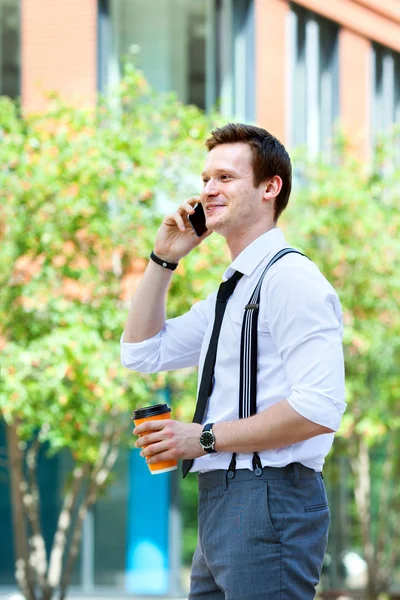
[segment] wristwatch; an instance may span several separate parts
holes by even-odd
[[[216,451],[214,448],[216,440],[212,430],[214,423],[208,423],[204,425],[199,441],[199,442],[203,450],[207,453],[215,453]]]

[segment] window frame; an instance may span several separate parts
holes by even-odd
[[[2,17],[2,13],[5,2],[4,0],[0,0],[0,95],[8,95],[10,98],[15,99],[19,98],[21,94],[21,81],[22,77],[21,68],[21,2],[18,0],[15,3],[17,23],[16,32],[16,40],[17,50],[15,60],[17,71],[15,90],[15,93],[10,95],[3,87],[3,73],[2,50],[3,25]]]
[[[400,53],[373,42],[371,50],[371,63],[372,67],[371,86],[371,141],[373,145],[376,141],[377,137],[385,133],[396,123],[400,124]]]
[[[315,158],[319,153],[330,156],[332,148],[332,138],[334,134],[334,128],[340,116],[339,101],[339,25],[303,8],[291,2],[288,18],[288,86],[289,94],[288,117],[288,138],[290,147],[306,147],[310,155]],[[329,111],[325,109],[329,101]]]

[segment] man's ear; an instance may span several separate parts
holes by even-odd
[[[265,182],[264,187],[264,197],[267,201],[278,196],[282,188],[282,180],[280,176],[276,175],[271,178]]]

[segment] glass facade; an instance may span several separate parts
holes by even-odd
[[[254,0],[204,0],[197,2],[189,0],[103,0],[100,4],[99,33],[100,44],[109,51],[99,50],[99,87],[104,90],[105,84],[117,81],[121,73],[124,60],[131,60],[141,69],[152,86],[159,92],[175,91],[181,102],[197,105],[201,109],[208,110],[217,107],[228,116],[234,116],[242,120],[253,121],[255,116],[254,81]],[[105,8],[110,20],[110,36],[104,21]]]
[[[372,52],[372,73],[373,77],[372,82],[372,127],[373,137],[386,130],[395,123],[400,124],[400,54],[378,45],[374,45]]]
[[[215,36],[216,42],[213,60],[216,67],[214,74],[209,68],[209,75],[215,76],[217,104],[222,113],[228,116],[234,116],[236,120],[244,122],[254,122],[255,118],[255,25],[254,0],[220,0],[215,3]]]
[[[0,0],[0,95],[7,95],[13,98],[19,96],[20,82],[19,49],[19,4],[18,0]]]
[[[0,586],[13,584],[14,580],[13,548],[12,537],[11,508],[11,499],[9,493],[9,479],[5,432],[0,418]]]
[[[193,2],[189,0],[110,0],[109,5],[115,65],[119,71],[124,60],[132,60],[143,71],[151,85],[160,92],[175,91],[182,102],[195,104],[205,109],[206,89],[206,37],[209,15],[210,2]]]
[[[334,132],[334,127],[339,116],[339,71],[338,48],[338,26],[334,23],[320,17],[293,4],[290,13],[290,85],[289,94],[291,99],[290,118],[290,143],[292,147],[305,146],[312,157],[321,152],[329,152],[331,139]]]
[[[125,449],[120,451],[120,455],[112,475],[113,483],[108,489],[106,493],[96,504],[92,512],[92,519],[88,524],[88,531],[93,537],[93,581],[95,586],[106,586],[124,588],[125,580],[127,540],[128,506],[127,500],[129,492],[129,456],[130,452]]]

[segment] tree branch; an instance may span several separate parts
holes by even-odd
[[[16,420],[13,424],[6,424],[7,445],[10,464],[11,495],[12,499],[12,514],[16,553],[16,563],[15,576],[18,585],[27,600],[35,600],[35,584],[33,575],[29,560],[29,546],[23,498],[24,489],[27,485],[24,477],[23,462],[23,454],[20,446],[21,442],[17,432],[18,423]]]
[[[398,541],[400,537],[400,524],[397,516],[400,511],[400,492],[397,485],[394,485],[391,500],[388,507],[386,523],[382,523],[386,533],[385,544],[386,542],[385,564],[381,566],[381,578],[384,592],[389,589],[390,584],[396,564],[398,564],[399,552],[399,548]],[[393,436],[393,465],[392,474],[394,483],[398,481],[400,468],[399,450],[396,446],[395,441],[395,436]]]
[[[392,550],[389,557],[388,566],[388,574],[387,579],[390,584],[390,578],[393,574],[398,563],[399,551],[399,546],[392,542]],[[399,513],[400,509],[400,498],[399,496],[396,504],[393,508],[397,510],[394,514],[397,516],[393,519],[392,538],[397,541],[400,539],[400,523],[397,517]]]
[[[358,444],[358,458],[351,461],[352,468],[356,476],[355,494],[355,498],[360,520],[363,545],[367,564],[368,578],[367,590],[368,600],[375,598],[377,583],[376,577],[377,575],[374,570],[374,547],[372,538],[370,505],[371,497],[370,466],[369,449],[364,439],[360,436],[356,436]]]
[[[60,513],[51,551],[47,579],[48,586],[51,590],[55,589],[60,583],[63,569],[62,568],[65,549],[69,533],[73,525],[73,515],[77,506],[79,496],[88,473],[88,465],[74,467],[73,478],[69,488],[66,493]]]
[[[46,586],[45,576],[47,568],[47,558],[45,544],[41,529],[40,520],[40,502],[39,491],[37,483],[37,457],[40,446],[39,435],[33,442],[26,454],[26,460],[28,472],[28,484],[23,495],[23,501],[32,531],[32,535],[30,541],[32,549],[30,559],[30,563],[36,573],[38,582],[43,591]]]
[[[118,456],[119,451],[115,439],[119,437],[119,432],[116,432],[108,442],[103,442],[98,461],[90,475],[90,483],[88,492],[85,500],[80,507],[76,521],[74,525],[74,531],[67,563],[64,569],[61,581],[59,600],[65,600],[66,592],[68,586],[71,578],[73,569],[79,550],[82,533],[83,522],[88,512],[97,499],[99,492],[104,486]]]
[[[387,529],[388,517],[391,512],[391,488],[390,483],[394,465],[394,453],[395,441],[393,432],[390,432],[389,439],[386,448],[386,454],[382,472],[382,478],[380,488],[379,506],[376,549],[375,564],[375,572],[381,573],[383,566],[384,555],[387,548]]]

